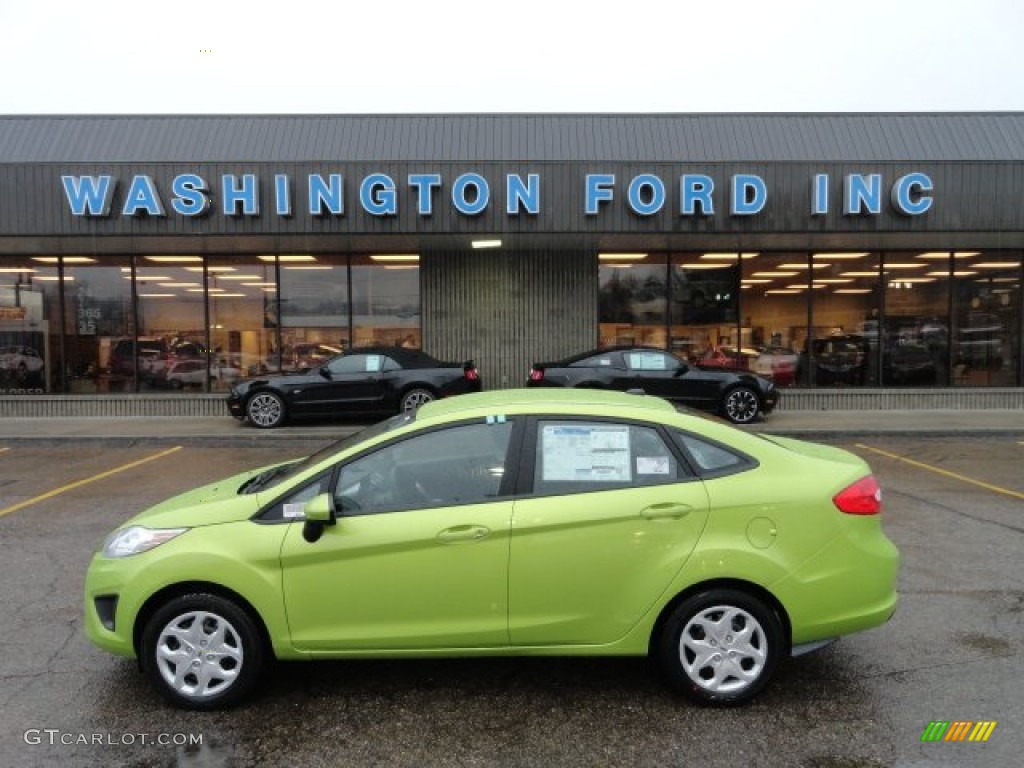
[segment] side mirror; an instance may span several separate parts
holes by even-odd
[[[336,516],[333,499],[330,494],[324,493],[307,502],[304,508],[305,521],[303,529],[303,538],[310,543],[316,542],[322,535],[326,526],[336,525]]]
[[[689,369],[689,365],[686,363],[680,363],[676,370],[674,374],[676,376],[681,376],[686,374]]]
[[[332,376],[329,367],[325,365],[319,368],[319,372],[325,379],[331,380]]]

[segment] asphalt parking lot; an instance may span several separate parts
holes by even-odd
[[[86,564],[105,534],[125,517],[172,494],[234,472],[309,452],[325,444],[326,436],[281,440],[172,441],[120,440],[0,442],[0,608],[5,616],[0,631],[0,765],[223,766],[274,765],[517,766],[807,766],[823,768],[1019,765],[1024,725],[1024,572],[1020,558],[1024,533],[1024,435],[936,437],[864,434],[824,438],[869,459],[885,491],[885,528],[903,552],[900,610],[889,624],[785,664],[774,684],[751,706],[728,710],[698,709],[663,687],[645,660],[477,660],[348,662],[280,665],[254,702],[240,709],[203,715],[167,708],[130,663],[92,648],[81,632],[81,590]],[[921,742],[931,721],[996,722],[987,742]]]

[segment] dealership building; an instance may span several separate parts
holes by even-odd
[[[381,344],[421,348],[442,360],[476,360],[487,390],[523,385],[531,363],[622,343],[664,348],[691,362],[754,368],[784,387],[783,403],[820,407],[906,407],[912,402],[952,407],[1024,407],[1022,260],[1024,252],[1024,113],[878,114],[559,114],[244,116],[0,116],[0,400],[2,413],[57,414],[70,403],[206,404],[223,415],[222,393],[240,376],[307,366],[338,350]]]

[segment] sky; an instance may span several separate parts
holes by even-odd
[[[605,0],[455,0],[367,2],[360,0],[187,0],[174,4],[127,0],[0,0],[0,114],[292,114],[562,112],[882,112],[1024,110],[1024,4],[1018,0],[732,0],[617,2]]]

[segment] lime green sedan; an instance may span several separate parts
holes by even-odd
[[[838,637],[884,624],[895,612],[899,553],[881,529],[881,492],[865,461],[847,451],[802,441],[751,434],[678,410],[658,397],[589,390],[516,390],[471,394],[436,402],[376,425],[303,460],[250,471],[172,498],[134,517],[111,534],[91,562],[85,584],[85,628],[90,639],[103,650],[137,659],[163,696],[182,708],[211,709],[232,705],[249,696],[272,660],[530,655],[595,656],[652,655],[668,681],[695,702],[727,705],[748,701],[768,684],[781,659],[823,646]]]

